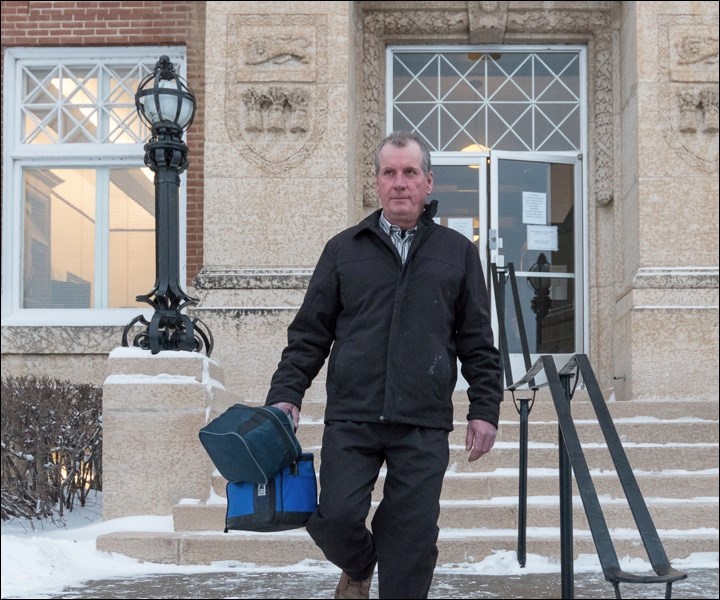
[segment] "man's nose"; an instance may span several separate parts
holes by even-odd
[[[407,180],[404,174],[397,174],[394,178],[393,182],[393,186],[397,188],[403,188],[407,186]]]

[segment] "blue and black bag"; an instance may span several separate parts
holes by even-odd
[[[302,452],[301,446],[295,434],[292,417],[276,406],[249,406],[236,403],[200,430],[199,437],[203,447],[222,476],[229,481],[268,484],[278,472],[297,460]]]
[[[314,457],[312,453],[302,453],[297,460],[280,471],[266,484],[230,481],[226,486],[227,506],[225,524],[225,533],[229,530],[240,530],[262,532],[275,532],[304,527],[317,505],[317,485],[314,466]]]

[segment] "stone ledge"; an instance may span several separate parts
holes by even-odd
[[[699,289],[718,288],[720,278],[718,269],[713,267],[646,267],[638,270],[633,279],[633,288],[663,288],[667,289],[682,288],[695,288]]]
[[[3,355],[16,353],[21,354],[37,354],[41,355],[64,354],[84,356],[100,355],[106,355],[121,344],[123,330],[123,326],[108,326],[94,325],[80,326],[72,325],[54,326],[13,325],[1,327],[1,335],[2,351]]]
[[[305,289],[308,284],[314,269],[298,268],[272,268],[264,269],[260,268],[246,269],[213,269],[203,269],[194,279],[192,284],[199,289]]]

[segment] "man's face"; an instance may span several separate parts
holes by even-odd
[[[379,171],[376,179],[377,191],[385,216],[389,222],[402,228],[414,227],[423,211],[427,196],[432,192],[432,172],[425,174],[422,170],[422,153],[418,143],[412,142],[403,147],[399,147],[388,143],[379,151]]]

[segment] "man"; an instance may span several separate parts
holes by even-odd
[[[495,441],[502,390],[499,353],[493,345],[488,298],[477,247],[462,235],[432,221],[437,202],[425,203],[434,186],[429,152],[417,136],[398,131],[384,139],[375,155],[376,184],[381,208],[359,223],[330,239],[320,257],[299,312],[288,329],[288,342],[273,378],[266,401],[292,413],[297,426],[302,398],[328,356],[327,399],[321,456],[319,505],[306,529],[328,559],[343,570],[335,598],[367,598],[376,565],[380,598],[427,598],[436,564],[440,492],[449,460],[448,436],[453,427],[452,396],[457,377],[457,358],[468,383],[469,408],[466,442],[470,462],[489,452]],[[387,469],[382,498],[372,520],[372,533],[366,526],[374,484],[384,463]]]

